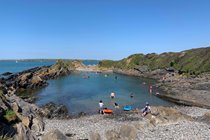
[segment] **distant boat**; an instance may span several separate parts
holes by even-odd
[[[18,63],[17,59],[16,62],[17,63]]]

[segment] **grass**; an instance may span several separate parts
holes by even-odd
[[[190,74],[197,74],[195,75],[205,72],[209,72],[210,70],[210,47],[206,47],[208,48],[203,48],[193,49],[181,52],[175,53],[171,52],[167,53],[157,54],[153,53],[145,55],[141,54],[135,54],[123,59],[119,61],[105,60],[100,61],[99,64],[100,67],[104,67],[122,69],[128,70],[129,69],[133,69],[140,66],[147,65],[150,70],[160,69],[164,69],[169,67],[173,67],[174,68],[178,71],[182,73]]]
[[[8,111],[7,109],[4,116],[3,114],[3,118],[4,122],[9,123],[13,123],[11,122],[16,121],[17,117],[15,112],[14,111],[9,109]]]

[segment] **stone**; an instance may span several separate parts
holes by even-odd
[[[106,135],[106,139],[109,140],[120,140],[120,136],[119,133],[118,133],[114,130],[110,130],[108,131],[107,131],[105,135]]]
[[[17,113],[18,112],[22,112],[22,110],[16,102],[15,102],[11,104],[11,106],[13,110],[13,111]]]
[[[133,126],[123,125],[122,127],[121,125],[120,132],[120,137],[122,138],[126,138],[130,140],[135,140],[137,137],[137,129]]]
[[[31,81],[32,84],[37,84],[43,81],[39,76],[33,76],[32,80]]]
[[[49,132],[42,137],[42,140],[67,140],[67,137],[62,133],[58,130],[56,129],[57,130],[53,130]]]
[[[11,72],[6,72],[1,75],[5,76],[8,76],[12,74]]]
[[[38,140],[38,138],[36,138],[36,137],[31,130],[28,129],[30,128],[28,128],[21,123],[17,123],[19,124],[16,124],[17,133],[16,134],[14,137],[14,140]]]
[[[95,132],[90,132],[89,136],[90,140],[101,140],[101,137],[99,133]]]
[[[145,65],[141,65],[143,66],[139,66],[134,69],[138,71],[140,71],[138,72],[144,73],[149,71],[149,67]]]
[[[210,112],[207,112],[207,113],[202,116],[201,116],[196,119],[198,122],[202,122],[207,124],[210,125]]]
[[[45,124],[42,118],[34,118],[32,121],[31,131],[32,130],[36,132],[40,132],[44,131],[44,128]]]
[[[22,119],[22,124],[27,127],[29,127],[30,121],[28,117],[24,116],[22,116],[21,121]]]

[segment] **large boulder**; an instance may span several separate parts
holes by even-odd
[[[31,80],[30,81],[30,87],[32,88],[41,87],[47,85],[46,81],[41,79],[39,76],[33,76]]]
[[[14,140],[38,140],[38,139],[29,128],[25,126],[21,123],[18,123],[16,126],[17,132],[15,136],[14,135]]]
[[[208,112],[202,116],[198,117],[196,120],[200,122],[207,123],[209,126],[210,124],[210,112]]]
[[[42,137],[42,140],[67,140],[67,137],[62,133],[58,130],[56,129],[57,130],[53,130],[49,132]]]
[[[105,135],[106,135],[106,139],[109,140],[120,140],[120,136],[119,133],[114,130],[111,130],[107,131]]]
[[[18,113],[22,112],[22,110],[19,105],[15,102],[10,104],[12,105],[11,106],[14,112]]]
[[[95,132],[91,132],[89,135],[90,140],[101,140],[101,137],[99,133]]]
[[[121,126],[120,131],[120,137],[123,139],[131,140],[135,140],[137,137],[137,129],[135,127],[126,125],[122,125],[124,126]]]
[[[189,116],[180,112],[173,108],[167,107],[152,107],[152,113],[151,113],[147,115],[146,116],[147,119],[150,120],[150,123],[155,126],[158,124],[161,124],[171,122],[176,122],[180,120],[192,120],[192,117]]]
[[[42,118],[38,117],[34,118],[33,118],[31,126],[31,130],[35,132],[40,132],[44,131],[45,127],[45,124]]]
[[[23,116],[21,118],[22,123],[24,126],[29,127],[31,121],[30,121],[29,117]]]

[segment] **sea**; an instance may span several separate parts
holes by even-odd
[[[37,98],[35,102],[38,106],[42,106],[50,102],[53,102],[59,105],[64,105],[69,109],[70,114],[75,115],[81,112],[88,114],[93,114],[98,112],[99,105],[98,104],[101,99],[106,107],[114,110],[114,104],[116,103],[122,108],[127,105],[140,109],[144,107],[146,102],[153,106],[159,106],[157,105],[166,106],[170,106],[171,103],[156,97],[155,94],[160,91],[154,86],[155,81],[154,80],[131,76],[127,76],[114,73],[106,73],[84,72],[74,72],[68,76],[57,78],[59,79],[50,80],[48,81],[49,85],[46,87],[32,91],[27,91],[26,94],[35,95]],[[18,61],[14,60],[12,61],[0,61],[0,74],[7,72],[11,72],[14,73],[36,67],[45,66],[49,66],[55,64],[56,60],[22,61]],[[86,65],[97,65],[98,61],[84,61],[83,63]],[[111,91],[115,93],[116,97],[113,99],[110,98]],[[152,86],[152,92],[150,92],[150,86]],[[132,93],[133,98],[129,97]]]

